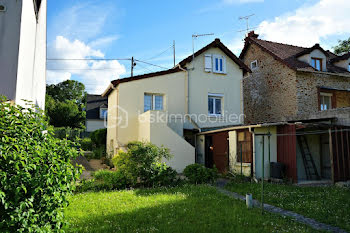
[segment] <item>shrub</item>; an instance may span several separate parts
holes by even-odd
[[[113,157],[112,161],[116,169],[117,170],[122,172],[135,184],[148,185],[152,184],[151,178],[155,173],[162,174],[161,169],[157,171],[156,164],[161,162],[162,158],[168,159],[172,158],[168,149],[164,147],[158,147],[152,143],[146,142],[141,142],[135,141],[127,144],[127,153],[121,150]]]
[[[84,138],[80,140],[80,144],[82,149],[85,151],[92,151],[92,143],[91,138]]]
[[[55,137],[61,139],[67,139],[72,141],[76,141],[80,139],[78,139],[84,131],[84,129],[77,128],[63,127],[56,127],[53,132]]]
[[[63,215],[63,208],[68,205],[67,197],[74,189],[74,183],[79,177],[81,171],[80,167],[76,168],[71,164],[71,160],[77,157],[80,153],[74,148],[78,145],[68,140],[61,140],[54,137],[52,128],[50,128],[41,111],[33,106],[25,109],[19,106],[7,103],[2,99],[0,103],[0,201],[0,211],[1,215],[0,222],[0,232],[40,232],[59,231],[64,226]]]
[[[100,171],[96,171],[93,175],[94,179],[92,180],[86,181],[82,181],[82,182],[77,188],[77,192],[96,191],[107,190],[124,189],[130,187],[130,183],[131,183],[122,172],[116,171],[102,170],[98,170]]]
[[[144,181],[144,185],[148,187],[171,186],[175,186],[181,181],[179,180],[181,179],[177,178],[177,173],[175,170],[168,166],[164,163],[154,163],[151,168],[150,176],[149,176],[147,180]]]
[[[94,147],[97,148],[103,146],[105,147],[106,145],[107,129],[100,129],[93,131],[90,135],[91,140]]]
[[[94,148],[93,151],[93,157],[91,158],[97,159],[101,159],[101,158],[106,156],[106,153],[105,146],[99,146],[101,147]]]
[[[200,164],[191,164],[186,167],[183,172],[184,174],[187,178],[190,183],[197,184],[212,182],[214,182],[216,179],[218,175],[217,169],[215,167],[213,168],[207,168]]]

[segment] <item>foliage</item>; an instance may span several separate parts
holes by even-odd
[[[334,225],[344,229],[350,232],[350,190],[345,188],[329,187],[304,187],[293,185],[288,185],[265,183],[264,186],[264,201],[269,204],[275,205],[284,209],[290,210],[324,223]],[[261,183],[249,182],[241,182],[239,183],[235,180],[225,187],[231,191],[245,195],[247,193],[252,193],[254,199],[260,200],[261,196]]]
[[[183,172],[184,174],[187,178],[190,183],[197,184],[212,182],[214,182],[216,179],[218,175],[217,169],[215,167],[213,168],[207,168],[200,164],[191,164],[186,167]]]
[[[54,128],[54,135],[56,138],[63,139],[67,139],[71,141],[76,141],[81,140],[76,138],[80,138],[80,136],[84,130],[82,129],[67,127],[56,127],[58,128]]]
[[[334,48],[333,46],[334,52],[334,53],[338,55],[342,55],[346,53],[350,52],[350,38],[346,39],[348,40],[338,40],[338,46],[337,44]]]
[[[53,137],[52,129],[48,128],[48,124],[45,120],[41,111],[32,107],[24,109],[23,107],[6,103],[3,98],[0,102],[0,207],[1,218],[0,219],[0,232],[26,232],[59,231],[63,225],[63,208],[67,206],[67,195],[71,193],[74,189],[74,183],[79,177],[81,171],[81,167],[75,168],[70,161],[79,155],[75,143],[67,140],[61,140]]]
[[[122,172],[116,171],[102,170],[98,170],[100,171],[96,171],[93,175],[95,179],[87,181],[83,181],[77,188],[77,192],[96,191],[104,190],[108,190],[125,189],[130,186],[130,182],[125,176]]]
[[[84,138],[80,140],[81,149],[85,151],[92,151],[92,143],[91,138]]]
[[[90,137],[94,147],[97,148],[101,146],[106,146],[107,129],[105,127],[104,129],[100,129],[93,131],[90,135]]]
[[[54,84],[47,86],[47,91],[45,107],[46,113],[49,118],[50,124],[56,127],[65,127],[80,128],[84,128],[84,125],[86,114],[84,110],[85,106],[86,98],[85,86],[81,83],[77,81],[71,80],[67,80],[56,85]]]
[[[177,172],[173,169],[165,164],[166,163],[160,163],[158,162],[153,164],[152,163],[151,170],[150,174],[148,178],[149,179],[145,179],[144,184],[145,186],[150,187],[170,186],[174,186],[180,183],[180,179],[178,178],[177,177]]]
[[[164,147],[159,147],[151,143],[147,142],[141,142],[135,141],[127,144],[127,153],[121,150],[114,156],[112,160],[116,170],[123,172],[131,181],[135,184],[139,183],[143,185],[152,185],[152,182],[151,177],[155,174],[162,175],[163,173],[160,167],[157,168],[157,163],[160,163],[162,159],[170,159],[171,157],[168,149]],[[154,181],[158,178],[152,178]],[[170,169],[167,172],[171,173]]]
[[[101,159],[101,158],[106,156],[106,151],[105,146],[100,146],[98,147],[93,149],[93,158],[96,159]]]
[[[70,224],[66,231],[75,233],[84,232],[258,232],[262,233],[269,232],[313,232],[304,225],[278,215],[266,213],[263,216],[258,208],[247,209],[244,202],[225,196],[217,192],[215,188],[205,185],[185,185],[172,188],[160,188],[128,190],[108,192],[92,192],[76,194],[70,198],[70,205],[65,211],[65,216]]]

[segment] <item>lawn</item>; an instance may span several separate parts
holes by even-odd
[[[285,209],[293,211],[308,217],[313,218],[321,222],[340,227],[350,232],[350,190],[345,188],[331,187],[303,187],[292,185],[283,185],[266,183],[264,187],[264,200],[265,202]],[[241,194],[252,193],[254,199],[260,199],[261,195],[261,184],[244,182],[233,182],[225,186],[227,190],[239,193]]]
[[[124,191],[104,192],[92,192],[77,194],[71,197],[69,206],[65,211],[65,216],[69,223],[68,232],[311,232],[310,228],[295,222],[291,219],[267,213],[261,215],[260,210],[256,208],[248,210],[245,206],[244,202],[238,201],[218,193],[215,188],[205,185],[195,186],[191,185],[187,185],[182,187],[170,188],[146,189]]]

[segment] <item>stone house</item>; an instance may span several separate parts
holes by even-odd
[[[258,39],[258,35],[251,31],[245,39],[245,45],[240,55],[245,64],[251,68],[252,72],[249,76],[246,76],[243,83],[244,95],[244,111],[246,116],[245,121],[246,124],[292,120],[330,118],[336,118],[337,124],[350,125],[350,53],[346,54],[342,56],[338,56],[329,51],[325,51],[319,44],[315,44],[312,48],[306,48]]]

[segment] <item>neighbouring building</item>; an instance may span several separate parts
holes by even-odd
[[[329,51],[325,51],[318,43],[310,48],[306,48],[274,42],[259,39],[257,35],[252,32],[245,38],[245,45],[240,57],[246,65],[250,67],[252,71],[251,76],[244,78],[244,110],[246,117],[245,124],[251,124],[265,122],[275,122],[289,120],[293,120],[327,118],[335,117],[340,125],[350,125],[350,53],[346,54],[342,56],[338,56]]]
[[[162,145],[169,148],[174,157],[167,163],[178,171],[182,171],[187,165],[197,162],[205,164],[204,152],[201,145],[205,143],[201,137],[197,137],[197,133],[210,129],[214,129],[241,124],[242,104],[241,87],[244,74],[250,72],[249,68],[230,51],[218,38],[214,41],[182,61],[172,69],[112,81],[110,85],[102,95],[108,97],[107,151],[112,154],[121,149],[129,142],[134,140],[149,141],[157,145]],[[226,165],[228,161],[224,155],[227,151],[217,152],[215,159],[220,160],[217,168],[223,172],[227,169]]]
[[[45,105],[46,73],[46,22],[47,0],[0,0],[0,77],[0,95],[4,95],[10,100],[18,104],[23,104],[23,99],[31,101],[38,106],[43,109]]]
[[[90,133],[94,131],[99,129],[106,128],[108,107],[108,98],[106,97],[101,97],[101,95],[94,95],[88,94],[86,98],[86,132]]]
[[[315,180],[330,182],[350,180],[350,53],[338,56],[329,51],[326,51],[318,44],[310,48],[306,48],[258,39],[258,35],[251,31],[245,40],[245,46],[240,56],[246,65],[250,67],[251,73],[244,78],[243,85],[243,95],[245,119],[245,125],[198,133],[205,143],[201,147],[209,161],[213,156],[212,149],[223,152],[228,150],[230,153],[224,155],[228,161],[227,165],[229,171],[259,178],[264,174],[264,178],[270,178],[270,162],[277,162],[285,166],[284,176],[296,182]]]

